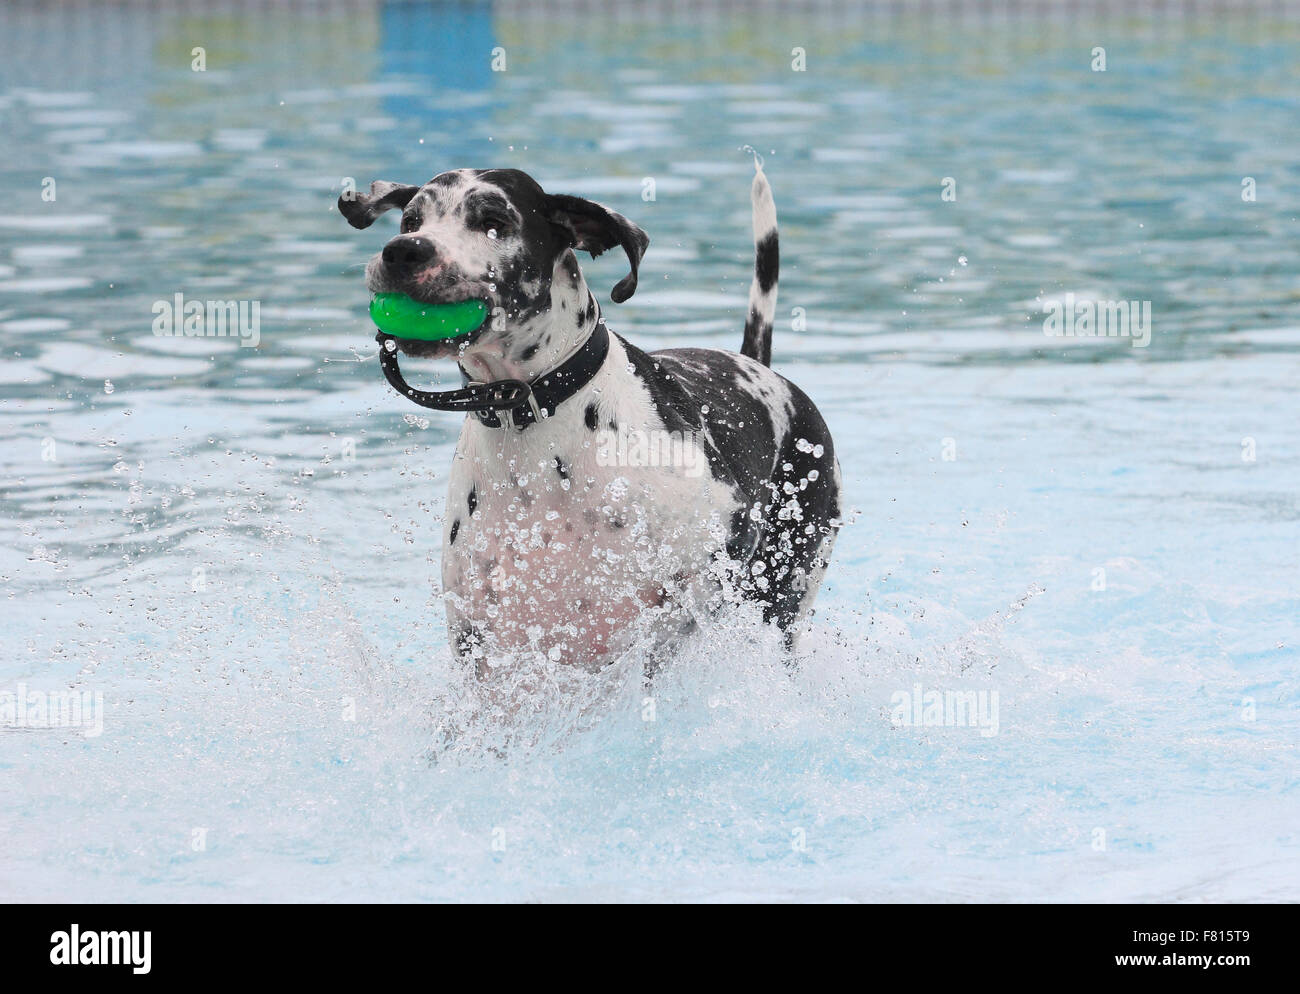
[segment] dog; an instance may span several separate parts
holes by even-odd
[[[474,332],[437,342],[379,335],[386,375],[415,400],[450,396],[405,389],[395,355],[456,360],[468,387],[456,393],[496,407],[425,405],[467,411],[451,468],[443,534],[442,578],[450,644],[484,676],[498,660],[525,651],[596,670],[647,637],[655,667],[699,622],[729,604],[750,601],[780,630],[791,653],[828,565],[840,521],[841,476],[828,427],[806,393],[770,368],[779,261],[776,211],[770,186],[757,159],[751,191],[756,264],[740,354],[696,347],[645,352],[610,330],[575,254],[623,249],[630,269],[609,295],[616,304],[633,296],[649,238],[640,227],[604,205],[574,196],[548,193],[526,173],[513,169],[456,169],[418,186],[381,181],[338,200],[339,211],[353,227],[366,229],[385,211],[401,210],[400,230],[366,266],[366,285],[371,293],[401,293],[430,304],[483,299],[493,317]],[[521,391],[504,402],[489,389],[503,382]]]

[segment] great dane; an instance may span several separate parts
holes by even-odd
[[[547,192],[518,169],[460,169],[442,173],[420,187],[376,180],[368,193],[341,196],[338,209],[355,228],[367,228],[385,211],[401,210],[400,230],[366,266],[369,291],[401,294],[431,304],[482,299],[492,317],[473,332],[437,342],[379,334],[384,371],[403,394],[430,408],[467,412],[451,468],[443,534],[442,576],[451,644],[480,671],[523,651],[595,669],[615,658],[640,638],[648,639],[653,667],[701,620],[736,602],[754,602],[792,649],[824,575],[839,525],[841,477],[827,425],[806,393],[769,367],[779,259],[775,208],[769,183],[757,161],[751,194],[756,261],[741,352],[684,347],[646,353],[609,329],[575,255],[622,248],[631,269],[611,290],[616,304],[633,295],[649,236],[624,216],[591,200]],[[467,387],[433,394],[408,387],[397,366],[397,352],[406,356],[457,361]]]

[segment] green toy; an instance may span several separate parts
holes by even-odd
[[[380,331],[395,337],[433,341],[451,338],[477,330],[485,322],[488,312],[487,304],[482,299],[442,304],[433,304],[417,301],[404,294],[392,293],[381,293],[374,296],[370,305],[370,317]]]

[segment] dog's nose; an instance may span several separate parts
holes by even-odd
[[[385,265],[396,271],[408,271],[433,262],[437,253],[432,241],[420,236],[412,235],[394,238],[383,249],[382,258]]]

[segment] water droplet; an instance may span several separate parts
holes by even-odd
[[[494,240],[498,238],[498,234],[497,229],[493,228],[488,230],[487,235],[489,238]]]
[[[395,341],[392,339],[387,339],[384,343],[384,347],[387,351],[391,352],[395,351],[397,347]]]
[[[958,257],[958,263],[963,267],[967,265],[968,261],[967,257],[963,255]]]
[[[115,387],[111,380],[105,378],[104,385],[104,390],[105,394],[113,394]]]

